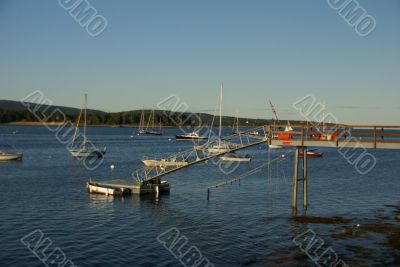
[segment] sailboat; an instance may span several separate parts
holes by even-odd
[[[149,118],[149,119],[145,132],[146,135],[162,135],[161,128],[161,118],[160,121],[159,126],[159,130],[156,130],[155,127],[154,123],[154,119],[155,113],[154,115],[154,110],[152,110],[150,115]],[[149,130],[150,122],[151,123],[151,127]]]
[[[74,135],[70,145],[68,149],[72,156],[77,158],[96,157],[103,157],[106,152],[106,147],[105,147],[101,149],[97,148],[87,137],[87,94],[85,94],[85,100],[84,109],[81,109],[79,115],[77,123],[75,129]],[[75,144],[77,140],[77,134],[79,130],[79,125],[82,114],[83,111],[84,115],[84,125],[83,140],[81,144],[77,146],[75,146]]]
[[[222,131],[222,107],[223,89],[223,85],[221,85],[220,93],[219,106],[219,125],[218,140],[218,144],[208,148],[207,151],[211,154],[218,154],[228,152],[231,150],[230,146],[225,141],[224,143],[221,139]]]
[[[145,134],[146,132],[145,128],[144,127],[144,123],[145,119],[144,110],[142,109],[140,120],[139,124],[139,128],[138,135]]]

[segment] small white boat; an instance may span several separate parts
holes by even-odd
[[[228,152],[231,150],[228,145],[224,144],[219,144],[221,145],[215,145],[211,147],[210,146],[207,150],[208,153],[213,154],[227,153]]]
[[[18,152],[12,153],[10,152],[0,151],[0,161],[6,161],[21,160],[23,156],[23,153]]]
[[[283,147],[284,146],[276,145],[268,145],[269,149],[282,149]]]
[[[220,157],[223,161],[227,161],[242,162],[250,162],[251,160],[250,154],[243,157],[241,157],[235,153],[229,153]]]
[[[203,137],[198,134],[198,132],[192,132],[187,134],[181,135],[176,135],[176,140],[179,141],[201,140],[206,140],[209,138],[207,137]]]
[[[159,167],[163,168],[172,167],[180,167],[188,165],[188,162],[184,161],[179,161],[175,159],[164,159],[158,160],[144,159],[146,160],[142,160],[142,161],[146,167]]]
[[[99,194],[103,194],[107,196],[110,195],[114,196],[117,195],[123,195],[128,193],[127,190],[122,190],[119,188],[115,188],[109,187],[102,185],[89,181],[88,183],[87,181],[87,189],[89,193]]]
[[[102,148],[104,149],[100,149],[93,147],[89,147],[85,146],[81,148],[69,148],[69,151],[73,157],[80,158],[98,157],[99,158],[103,157],[106,152],[106,147]]]

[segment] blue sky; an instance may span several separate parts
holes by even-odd
[[[98,37],[92,37],[54,0],[31,1],[15,0],[0,0],[0,99],[18,100],[35,90],[42,90],[56,105],[80,106],[85,91],[89,94],[89,107],[110,111],[119,111],[155,107],[158,102],[172,94],[176,94],[194,111],[210,111],[215,108],[220,82],[224,82],[224,115],[234,115],[237,109],[241,116],[260,118],[271,118],[271,113],[265,99],[271,99],[282,119],[300,119],[300,115],[292,108],[292,103],[308,94],[313,94],[342,123],[400,124],[400,0],[377,0],[358,1],[377,22],[376,30],[367,37],[361,37],[323,0],[290,1],[286,0],[240,0],[198,1],[176,0],[161,1],[149,0],[124,0],[118,1],[92,0],[88,1],[109,21],[106,31]]]

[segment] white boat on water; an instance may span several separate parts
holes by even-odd
[[[215,154],[226,153],[230,151],[231,150],[228,145],[224,144],[219,144],[221,145],[216,145],[208,148],[207,151],[211,154]]]
[[[86,133],[87,131],[86,127],[87,121],[87,111],[86,113],[87,107],[87,96],[85,93],[85,103],[83,111],[82,108],[80,112],[72,141],[68,149],[71,155],[76,158],[78,158],[99,157],[97,158],[103,157],[106,152],[106,147],[101,148],[101,149],[94,145],[91,141],[87,139]],[[76,141],[79,128],[79,125],[82,114],[82,111],[84,112],[84,124],[83,141],[79,146],[75,146],[75,141]]]
[[[192,132],[182,135],[176,135],[176,141],[182,141],[199,140],[207,140],[208,138],[209,137],[204,137],[200,136],[198,132]]]
[[[77,158],[94,157],[99,157],[97,158],[103,157],[106,152],[106,147],[105,147],[101,149],[95,148],[94,145],[89,146],[87,143],[86,145],[80,148],[69,148],[69,150],[72,156]]]
[[[12,153],[10,152],[0,151],[0,161],[6,161],[21,160],[23,156],[23,153],[18,152]]]
[[[243,157],[240,156],[235,153],[228,153],[220,157],[223,161],[243,162],[250,162],[251,160],[251,156],[249,155],[247,155]]]
[[[173,158],[171,159],[164,159],[156,160],[146,159],[142,160],[143,164],[147,167],[159,167],[163,168],[174,167],[180,167],[188,165],[188,162],[186,161],[178,161],[177,159]]]
[[[230,151],[234,146],[225,141],[222,140],[222,106],[223,90],[223,86],[221,85],[220,93],[219,106],[219,128],[217,144],[209,147],[205,150],[210,154],[217,154],[226,153]]]
[[[268,145],[268,148],[271,149],[283,149],[283,146],[277,145]]]

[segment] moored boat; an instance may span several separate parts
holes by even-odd
[[[250,155],[246,155],[243,157],[240,156],[235,153],[228,153],[220,157],[223,161],[227,161],[242,162],[249,162],[251,161],[251,157]]]
[[[80,110],[79,116],[77,122],[71,144],[69,145],[68,149],[71,155],[76,158],[83,158],[96,157],[100,158],[103,157],[106,152],[106,147],[101,148],[101,149],[97,147],[87,138],[87,133],[86,135],[87,129],[87,96],[85,93],[85,99],[84,108]],[[84,123],[83,140],[80,146],[75,146],[75,142],[78,138],[78,133],[80,120],[81,120],[82,113],[83,111],[84,119]]]
[[[14,153],[10,152],[0,151],[0,161],[8,161],[21,160],[23,156],[23,153],[17,152]]]
[[[157,160],[145,159],[141,161],[143,162],[143,164],[147,167],[160,167],[164,168],[171,167],[179,167],[188,165],[188,162],[186,161],[179,161],[176,159],[163,159]]]
[[[145,182],[141,182],[137,181],[134,183],[122,180],[113,180],[105,182],[97,182],[90,179],[87,183],[87,189],[89,193],[94,194],[99,194],[117,196],[121,196],[133,194],[155,194],[170,193],[170,186],[168,182],[164,180],[158,180]]]
[[[322,157],[323,155],[323,153],[319,153],[311,151],[307,151],[307,157],[314,158],[318,157]],[[301,150],[299,153],[300,158],[301,157],[305,156],[304,155],[304,154]]]
[[[176,135],[176,141],[182,141],[199,140],[206,140],[209,138],[207,137],[203,137],[198,134],[198,132],[192,132],[182,135]]]

